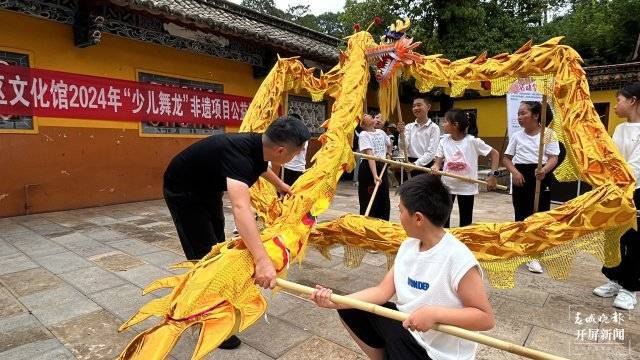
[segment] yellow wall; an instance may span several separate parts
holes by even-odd
[[[624,119],[617,116],[614,111],[616,103],[616,97],[618,90],[607,90],[603,91],[595,91],[591,92],[591,98],[593,103],[609,103],[609,112],[608,131],[610,135],[612,135],[617,125],[624,121]]]
[[[504,137],[506,128],[506,98],[484,98],[486,99],[468,100],[458,100],[454,101],[454,107],[462,109],[477,109],[477,123],[480,137]]]
[[[27,210],[32,213],[162,198],[162,175],[170,159],[197,139],[184,136],[140,137],[138,122],[88,120],[59,118],[36,118],[37,132],[30,134],[0,132],[0,217],[24,214]],[[0,10],[0,50],[29,54],[30,67],[135,81],[139,71],[223,84],[225,93],[250,97],[257,91],[261,81],[254,79],[251,65],[104,34],[101,44],[83,49],[74,46],[71,26],[11,12]]]
[[[477,109],[477,119],[480,137],[504,137],[506,130],[506,98],[502,97],[500,98],[488,98],[472,100],[455,100],[454,107],[462,109]],[[612,134],[616,126],[625,120],[616,116],[614,111],[616,100],[616,90],[608,90],[604,91],[592,91],[591,98],[593,103],[609,103],[609,113],[608,132]]]

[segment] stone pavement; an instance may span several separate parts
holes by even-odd
[[[117,334],[118,326],[154,295],[141,296],[141,289],[151,281],[170,274],[167,265],[184,260],[172,221],[162,200],[0,219],[0,359],[113,359],[135,334],[154,321],[148,320],[131,331]],[[497,325],[488,335],[574,359],[640,359],[640,324],[637,311],[623,312],[621,323],[611,322],[612,300],[594,297],[590,291],[605,280],[596,261],[587,254],[576,258],[570,280],[563,282],[551,280],[545,275],[536,275],[519,271],[516,289],[504,290],[489,289],[490,298],[497,316]],[[282,292],[274,297],[265,292],[269,303],[268,322],[262,320],[240,335],[244,343],[238,350],[213,352],[208,359],[364,359],[363,355],[350,339],[333,311],[317,308],[298,296]],[[317,251],[310,251],[301,268],[292,268],[289,279],[309,285],[320,283],[344,293],[375,285],[386,271],[386,258],[378,254],[367,254],[361,267],[347,270],[342,264],[342,248],[334,248],[331,260],[324,259]],[[502,221],[513,219],[509,195],[483,192],[475,200],[475,221]],[[358,209],[356,189],[351,182],[343,182],[332,206],[320,219],[326,220]],[[171,355],[172,359],[189,359],[198,334],[188,330]],[[480,346],[477,359],[518,359],[515,355]],[[392,198],[392,219],[398,221],[397,197]],[[232,219],[227,206],[227,231],[233,228]],[[454,209],[452,224],[457,224],[457,210]],[[584,323],[576,325],[576,316]]]

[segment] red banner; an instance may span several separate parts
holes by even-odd
[[[251,98],[223,94],[190,88],[152,84],[23,67],[0,65],[0,114],[11,115],[110,120],[173,122],[198,124],[239,126],[251,102]]]

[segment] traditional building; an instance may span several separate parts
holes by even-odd
[[[222,0],[0,0],[0,63],[43,71],[57,71],[72,75],[93,76],[121,81],[175,85],[180,87],[251,98],[278,56],[300,56],[306,65],[326,70],[338,62],[340,40],[274,17]],[[221,131],[236,131],[237,126],[213,126],[205,124],[187,124],[175,121],[116,121],[112,119],[17,115],[0,113],[0,217],[160,198],[162,173],[172,156],[199,138]],[[497,149],[505,149],[506,103],[503,97],[488,97],[484,92],[469,92],[462,99],[450,99],[442,90],[430,93],[434,100],[431,116],[436,119],[453,106],[476,113],[481,137]],[[613,112],[617,90],[625,84],[640,80],[640,62],[587,68],[594,104],[610,134],[621,120]],[[313,103],[304,93],[289,96],[289,111],[301,114],[314,134],[321,133],[320,125],[329,114],[329,102]],[[402,88],[403,116],[408,123],[412,118],[410,107],[412,89]],[[375,109],[376,97],[373,91],[368,96],[370,108]],[[310,155],[318,146],[317,142],[311,144]],[[91,103],[83,109],[91,113]],[[0,106],[4,96],[0,91]]]
[[[4,64],[119,80],[172,85],[251,98],[278,56],[300,56],[306,65],[327,69],[337,63],[339,39],[221,0],[108,0],[0,0],[0,66]],[[221,131],[235,131],[238,127],[183,124],[178,122],[126,121],[11,115],[0,115],[0,217],[24,214],[160,198],[162,174],[169,160],[178,152],[199,138]],[[313,103],[303,93],[288,100],[290,110],[302,114],[312,131],[317,133],[329,110],[327,102]],[[83,110],[90,111],[90,104]]]

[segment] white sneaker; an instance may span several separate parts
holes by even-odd
[[[601,297],[608,298],[615,296],[618,294],[622,287],[616,282],[612,281],[608,281],[607,283],[600,286],[594,289],[593,292],[596,295]]]
[[[628,310],[633,310],[637,302],[636,293],[627,290],[621,287],[613,303],[613,306],[621,309]]]
[[[237,228],[234,228],[232,232],[232,235],[235,236],[239,236],[239,232],[238,232]]]
[[[528,270],[533,273],[539,273],[537,274],[543,273],[543,269],[539,262],[536,260],[534,260],[529,262],[528,261],[527,266]]]

